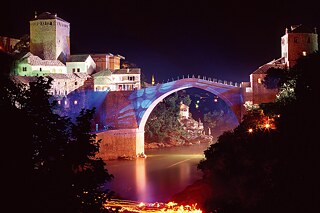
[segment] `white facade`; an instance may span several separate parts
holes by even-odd
[[[129,69],[123,69],[115,70],[112,74],[112,81],[115,87],[115,91],[121,91],[134,90],[141,89],[140,69],[139,68],[135,68],[131,69],[127,68]]]
[[[93,75],[94,81],[94,90],[97,91],[107,91],[105,90],[114,91],[124,91],[141,89],[140,76],[140,69],[138,68],[135,68],[131,69],[119,69],[112,72],[111,70],[107,70],[101,71]]]
[[[66,61],[67,71],[69,73],[85,73],[90,75],[94,73],[96,69],[96,64],[90,55],[72,55],[71,54],[70,59],[67,63]]]
[[[61,61],[57,60],[43,60],[37,56],[34,55],[30,53],[28,53],[25,55],[17,61],[14,69],[14,73],[15,75],[26,76],[45,76],[51,73],[67,74],[67,70],[66,67]]]

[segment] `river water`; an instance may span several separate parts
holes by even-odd
[[[211,144],[203,143],[197,145],[178,147],[155,149],[146,151],[147,158],[141,158],[134,160],[116,160],[106,161],[108,172],[114,175],[114,179],[110,182],[106,183],[105,187],[114,192],[123,199],[144,202],[168,202],[172,196],[186,188],[186,187],[202,177],[202,172],[196,168],[200,160],[204,158],[204,150]]]

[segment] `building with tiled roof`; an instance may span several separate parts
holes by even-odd
[[[71,55],[69,59],[66,63],[68,73],[81,73],[92,74],[95,72],[96,68],[96,64],[92,58],[89,54],[83,54],[79,55]]]
[[[14,74],[16,75],[25,76],[45,76],[51,73],[61,73],[65,74],[67,73],[67,69],[66,67],[61,61],[57,60],[43,60],[39,57],[29,52],[25,54],[15,62]]]

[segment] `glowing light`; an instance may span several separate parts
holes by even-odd
[[[174,212],[181,213],[202,213],[202,209],[196,208],[197,204],[187,205],[180,205],[177,203],[170,201],[172,202],[164,203],[146,203],[140,202],[140,203],[133,201],[111,199],[113,200],[108,200],[104,205],[106,209],[112,209],[113,211],[118,210],[118,212],[146,212],[144,213],[151,212],[165,212],[176,213]]]
[[[218,102],[218,99],[216,98],[214,98],[214,102]]]
[[[261,78],[258,78],[258,83],[261,84],[262,82]]]
[[[250,127],[248,130],[249,133],[252,133],[253,131],[252,127],[251,129]]]
[[[77,105],[78,103],[77,99],[76,101],[75,99],[74,104]]]
[[[304,56],[308,55],[307,54],[306,51],[303,51],[302,54]]]
[[[265,126],[265,128],[268,128],[266,129],[270,128],[270,124],[268,123],[266,123]]]

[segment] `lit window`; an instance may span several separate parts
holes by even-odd
[[[78,101],[77,103],[77,100],[74,100],[74,104],[77,105]]]
[[[308,55],[307,54],[306,51],[303,51],[302,54],[304,56]]]
[[[60,99],[58,102],[59,106],[61,103]]]
[[[262,82],[261,78],[258,78],[258,83],[261,84]]]

